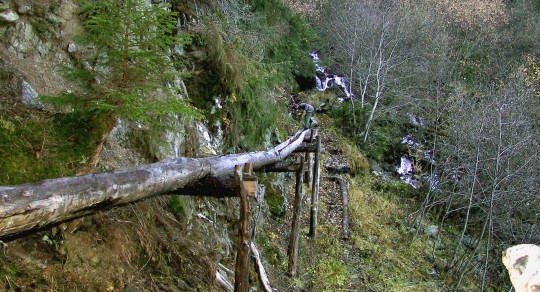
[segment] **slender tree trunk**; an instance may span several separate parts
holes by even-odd
[[[116,122],[116,118],[114,114],[109,113],[97,116],[92,122],[97,126],[92,130],[91,137],[92,147],[92,151],[88,160],[78,171],[77,169],[77,175],[81,175],[89,173],[94,173],[96,166],[99,161],[99,157],[103,148],[103,146],[107,139],[110,133],[114,127]]]

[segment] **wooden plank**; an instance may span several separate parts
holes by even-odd
[[[300,164],[296,162],[286,161],[288,162],[279,162],[261,167],[261,168],[257,170],[260,172],[268,173],[266,172],[295,172],[299,170],[300,168]]]
[[[249,197],[255,197],[257,190],[257,179],[255,175],[253,173],[253,164],[251,163],[246,163],[243,168],[242,179],[242,187],[246,192]]]
[[[314,163],[313,158],[313,154],[309,152],[305,152],[305,158],[304,160],[307,166],[307,170],[305,171],[305,175],[304,182],[308,185],[312,184],[313,174],[313,165]],[[314,138],[318,135],[318,131],[319,130],[315,129],[311,131],[311,133],[309,143],[313,144]]]
[[[316,143],[308,142],[304,142],[297,148],[292,152],[297,153],[303,152],[301,153],[308,152],[316,152]]]

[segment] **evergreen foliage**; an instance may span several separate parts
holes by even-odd
[[[116,117],[121,117],[149,124],[162,114],[174,113],[197,116],[197,111],[185,101],[175,96],[177,93],[164,90],[158,98],[158,92],[168,82],[173,81],[175,73],[169,55],[172,47],[188,43],[190,39],[186,34],[176,34],[176,22],[174,15],[166,4],[148,4],[143,0],[106,0],[104,1],[83,1],[81,14],[84,19],[84,31],[74,38],[81,48],[90,48],[75,67],[65,67],[63,71],[66,77],[78,83],[82,90],[75,92],[67,92],[54,97],[44,97],[45,100],[60,106],[68,104],[78,111],[99,114],[111,114]]]

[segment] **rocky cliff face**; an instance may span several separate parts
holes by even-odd
[[[215,271],[215,263],[222,257],[221,263],[229,265],[234,258],[233,245],[229,235],[237,217],[236,201],[185,197],[169,197],[165,196],[101,214],[80,219],[7,243],[6,252],[0,261],[0,274],[8,273],[6,282],[0,282],[0,289],[75,290],[92,290],[109,291],[126,289],[130,291],[159,290],[169,291],[167,287],[174,287],[183,291],[215,289],[208,271]],[[77,13],[78,8],[74,1],[29,1],[0,1],[0,109],[8,99],[10,106],[23,103],[27,110],[53,115],[37,98],[38,95],[53,95],[60,92],[73,90],[75,85],[64,79],[59,70],[62,66],[73,64],[84,51],[73,42],[72,37],[82,29]],[[166,130],[152,133],[142,125],[118,120],[102,151],[97,170],[106,171],[182,156],[206,156],[221,154],[222,138],[219,124],[213,126],[217,135],[212,134],[203,121],[196,121],[178,116],[171,116],[164,120]],[[168,86],[183,96],[188,95],[182,80],[178,78]],[[24,271],[18,275],[9,274],[10,268]]]
[[[54,94],[65,90],[69,90],[71,85],[65,81],[59,73],[60,66],[71,63],[71,55],[75,49],[70,38],[81,28],[75,12],[78,7],[71,1],[54,1],[50,4],[42,1],[3,1],[0,5],[0,44],[2,48],[0,55],[2,70],[13,72],[16,79],[14,86],[21,89],[24,82],[40,94]]]

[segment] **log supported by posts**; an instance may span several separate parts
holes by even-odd
[[[283,160],[302,144],[309,130],[298,132],[292,137],[270,150],[204,158],[181,158],[168,160],[131,169],[72,177],[45,180],[35,183],[13,186],[0,186],[0,239],[10,238],[22,232],[47,226],[56,223],[90,214],[109,207],[133,202],[163,193],[173,193],[191,195],[223,197],[228,196],[238,196],[239,186],[234,180],[234,166],[252,162],[254,169]]]

